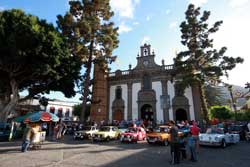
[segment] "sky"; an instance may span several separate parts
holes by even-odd
[[[175,53],[184,49],[180,42],[181,38],[180,37],[181,35],[179,26],[181,22],[185,20],[185,12],[189,3],[191,3],[201,7],[201,11],[207,10],[211,11],[209,22],[211,26],[216,21],[222,20],[223,23],[218,32],[211,37],[214,39],[214,48],[218,49],[225,45],[228,49],[225,55],[235,57],[239,56],[245,59],[244,64],[239,64],[229,74],[229,79],[224,78],[224,82],[245,87],[245,83],[250,82],[250,78],[247,74],[250,64],[250,58],[248,49],[250,36],[250,0],[111,0],[110,2],[112,9],[115,13],[114,17],[112,19],[119,28],[119,39],[120,41],[118,49],[114,50],[113,54],[118,56],[117,61],[111,66],[112,72],[118,69],[127,70],[130,63],[134,68],[137,62],[136,57],[142,44],[147,43],[151,45],[156,55],[156,63],[160,64],[163,59],[165,60],[165,64],[172,64]],[[69,0],[0,0],[0,10],[4,10],[8,9],[17,8],[21,9],[28,13],[35,15],[52,23],[56,26],[56,16],[59,14],[64,15],[69,8],[68,3]],[[66,100],[61,93],[54,93],[49,96],[59,99]],[[79,95],[72,99],[70,99],[75,101],[79,99]]]

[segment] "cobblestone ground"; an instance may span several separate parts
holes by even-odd
[[[48,141],[44,142],[40,150],[31,150],[25,153],[21,153],[20,150],[21,141],[7,142],[0,142],[0,167],[29,167],[33,166],[56,167],[107,167],[161,167],[171,166],[169,163],[170,159],[169,146],[166,147],[158,145],[149,145],[145,142],[140,142],[137,144],[123,144],[118,141],[92,143],[89,141],[74,141],[70,135],[64,141],[56,142]],[[198,155],[198,162],[193,162],[186,160],[182,160],[180,164],[175,166],[186,167],[238,167],[250,167],[250,142],[245,142],[245,141],[235,145],[231,145],[224,149],[211,147],[201,147],[200,152]]]

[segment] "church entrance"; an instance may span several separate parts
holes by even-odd
[[[182,109],[177,109],[176,112],[176,121],[183,121],[187,120],[187,114],[186,110]]]
[[[153,121],[154,119],[154,115],[153,110],[151,105],[147,104],[146,104],[142,106],[141,111],[141,119],[144,120]]]
[[[121,110],[116,110],[114,113],[113,120],[122,121],[123,119],[123,114]]]

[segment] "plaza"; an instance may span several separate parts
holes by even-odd
[[[21,153],[20,149],[21,141],[5,142],[0,142],[0,166],[3,167],[44,167],[72,167],[70,166],[79,167],[128,167],[126,166],[135,167],[161,167],[172,166],[169,164],[170,158],[170,146],[153,145],[149,145],[146,141],[138,142],[138,144],[123,144],[118,141],[92,143],[88,140],[73,140],[71,136],[66,136],[65,140],[57,142],[49,141],[45,141],[42,146],[42,149],[38,150],[31,150],[25,153]],[[240,143],[229,146],[225,149],[214,147],[201,147],[198,156],[198,162],[192,162],[188,160],[182,160],[180,164],[174,166],[185,167],[193,166],[202,167],[209,167],[213,166],[228,167],[236,167],[234,166],[248,167],[250,163],[250,155],[249,157],[250,144],[245,141],[241,141]]]

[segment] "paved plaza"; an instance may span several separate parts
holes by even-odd
[[[149,145],[145,142],[140,142],[137,144],[123,144],[118,141],[92,143],[89,141],[74,141],[71,136],[67,136],[64,141],[57,142],[47,141],[43,143],[41,150],[34,150],[23,153],[20,152],[21,141],[7,142],[0,142],[0,167],[29,167],[33,166],[56,167],[121,167],[162,167],[171,166],[169,163],[170,159],[169,146],[166,147],[158,145]],[[198,162],[193,162],[186,160],[182,160],[180,164],[174,166],[187,167],[195,166],[200,167],[250,167],[250,142],[244,141],[235,145],[228,146],[226,149],[209,147],[201,147]]]

